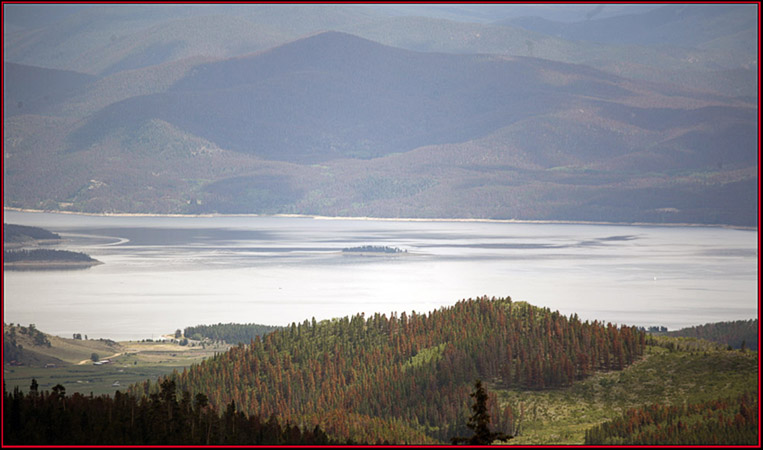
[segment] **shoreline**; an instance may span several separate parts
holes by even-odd
[[[4,262],[3,265],[4,270],[27,271],[62,270],[69,270],[86,269],[95,266],[105,264],[100,261],[83,262],[69,261],[19,261],[17,262]]]
[[[748,226],[724,224],[682,223],[623,222],[591,221],[557,220],[511,219],[450,218],[397,218],[354,216],[330,216],[299,214],[258,214],[254,213],[238,214],[222,214],[218,213],[198,214],[170,214],[148,213],[95,213],[55,210],[38,210],[3,206],[5,211],[29,213],[67,214],[72,215],[98,217],[137,217],[160,218],[189,218],[260,217],[277,217],[322,220],[384,221],[395,222],[440,222],[530,224],[581,225],[633,226],[638,227],[695,227],[722,228],[749,231],[758,231],[758,226]]]

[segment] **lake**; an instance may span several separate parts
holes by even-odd
[[[673,329],[712,322],[756,318],[758,314],[758,231],[705,227],[684,227],[448,221],[402,221],[255,216],[175,217],[135,216],[103,216],[5,211],[4,222],[42,227],[60,234],[66,241],[55,248],[86,252],[105,264],[77,271],[4,271],[3,294],[4,321],[27,325],[32,322],[42,331],[69,338],[73,333],[119,340],[153,338],[191,325],[235,322],[286,325],[314,317],[319,320],[361,313],[428,312],[472,296],[504,296],[568,314],[576,313],[583,319],[642,326],[659,325]],[[406,250],[403,254],[352,255],[341,249],[366,245],[388,246]]]

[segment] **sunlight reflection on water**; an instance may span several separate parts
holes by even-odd
[[[710,322],[757,317],[757,232],[705,227],[645,227],[604,225],[346,220],[326,220],[284,217],[103,217],[6,211],[5,222],[44,227],[65,236],[64,248],[88,253],[106,264],[83,271],[4,272],[4,322],[33,323],[41,330],[63,336],[79,333],[115,339],[139,339],[193,325],[228,322],[286,325],[292,322],[374,312],[409,311],[426,312],[475,295],[505,296],[587,319],[639,325],[663,325],[673,329]],[[407,250],[406,254],[363,256],[343,254],[343,248],[366,245],[391,246]]]

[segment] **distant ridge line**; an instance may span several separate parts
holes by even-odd
[[[596,225],[662,227],[671,227],[722,228],[749,231],[757,231],[758,227],[723,224],[677,223],[626,222],[588,221],[560,220],[507,219],[469,218],[425,218],[346,216],[327,216],[303,214],[258,214],[254,213],[228,214],[217,213],[191,214],[129,213],[98,213],[58,210],[41,210],[10,207],[4,207],[4,211],[10,211],[30,213],[40,213],[63,214],[100,217],[133,217],[204,218],[227,217],[271,217],[298,218],[322,220],[388,221],[393,222],[449,222],[540,224],[575,225]]]

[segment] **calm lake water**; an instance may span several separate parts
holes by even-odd
[[[61,234],[65,241],[59,248],[85,252],[106,264],[78,271],[4,271],[3,293],[4,321],[34,325],[45,332],[70,338],[73,333],[118,340],[152,338],[187,326],[228,322],[285,325],[314,317],[319,320],[359,313],[427,312],[476,295],[505,296],[587,319],[634,325],[662,325],[672,329],[712,322],[754,318],[758,316],[758,232],[718,228],[421,221],[344,220],[284,217],[111,217],[5,211],[5,222],[42,227]],[[407,254],[364,256],[343,254],[341,249],[365,245],[390,246],[406,250]]]

